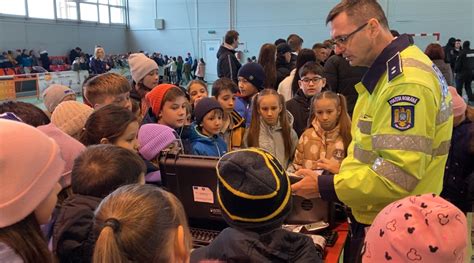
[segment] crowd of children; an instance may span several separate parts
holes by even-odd
[[[316,60],[313,51],[302,49],[296,59],[296,67],[277,91],[273,79],[269,85],[263,66],[253,62],[243,65],[238,72],[238,84],[225,77],[214,82],[209,93],[207,84],[201,80],[191,80],[186,88],[166,83],[159,83],[158,64],[141,53],[129,55],[129,62],[133,83],[117,73],[103,73],[88,79],[83,86],[84,103],[76,101],[76,94],[68,87],[52,84],[43,94],[46,113],[29,103],[8,101],[0,103],[0,206],[0,261],[14,262],[67,262],[199,262],[209,259],[237,262],[322,262],[321,257],[309,237],[281,229],[282,224],[291,209],[291,188],[287,172],[295,172],[302,168],[337,173],[351,141],[351,124],[345,97],[327,87],[324,70]],[[395,230],[388,226],[393,218],[402,222],[395,231],[428,232],[446,225],[440,215],[449,214],[449,229],[455,231],[461,240],[467,233],[465,215],[451,204],[436,196],[427,195],[399,201],[383,210],[370,229],[362,256],[363,262],[380,262],[380,258],[390,259],[432,257],[460,260],[465,255],[466,243],[453,242],[444,246],[437,231],[413,247],[403,244],[399,248],[387,245]],[[161,174],[157,160],[161,151],[173,148],[187,154],[221,157],[217,165],[218,183],[218,200],[229,228],[222,231],[211,245],[191,252],[191,240],[185,212],[179,200],[161,188]],[[473,144],[472,111],[452,87],[455,120],[452,149],[462,154],[450,153],[447,168],[446,188],[442,195],[465,212],[472,210],[472,192],[474,180],[466,179],[465,173],[472,171]],[[435,206],[429,213],[424,206]],[[422,210],[412,208],[420,202]],[[396,211],[401,206],[405,217]],[[407,219],[418,221],[408,225]],[[449,209],[439,211],[439,206]],[[438,210],[438,215],[428,215]]]

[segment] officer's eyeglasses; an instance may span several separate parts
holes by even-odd
[[[346,35],[340,36],[332,40],[332,42],[333,46],[337,46],[339,47],[347,44],[348,40],[358,32],[365,28],[368,24],[368,22],[367,22],[356,29],[352,32]]]
[[[314,84],[318,83],[321,79],[324,79],[321,77],[317,77],[313,78],[304,78],[300,80],[305,84],[309,84],[311,82],[315,83]]]

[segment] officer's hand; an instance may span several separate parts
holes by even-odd
[[[317,161],[317,167],[324,170],[328,171],[331,173],[335,174],[339,173],[340,165],[341,165],[337,160],[333,159],[330,159],[322,158]]]
[[[292,185],[291,186],[293,193],[293,194],[305,197],[306,198],[312,198],[319,197],[318,181],[318,177],[317,173],[311,170],[307,169],[299,169],[295,174],[303,177],[300,181]]]

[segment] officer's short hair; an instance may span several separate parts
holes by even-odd
[[[330,22],[337,16],[341,13],[344,12],[352,19],[359,24],[365,23],[372,18],[376,18],[383,27],[387,29],[389,28],[387,19],[383,10],[379,3],[375,0],[343,0],[333,8],[329,13],[326,19],[326,25]]]

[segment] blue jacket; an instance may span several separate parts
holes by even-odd
[[[198,129],[197,124],[193,123],[190,130],[191,130],[190,138],[192,150],[192,154],[196,155],[213,156],[222,157],[227,151],[227,146],[225,142],[221,137],[222,136],[215,135],[211,137],[202,134]]]
[[[250,126],[252,114],[252,103],[253,97],[256,95],[254,95],[250,98],[236,97],[236,98],[234,106],[234,110],[238,112],[241,117],[245,119],[245,127],[247,128]]]

